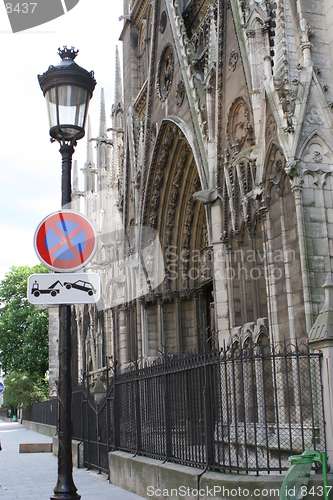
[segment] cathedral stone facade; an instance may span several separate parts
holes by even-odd
[[[151,359],[165,352],[178,353],[203,349],[203,338],[207,333],[211,346],[268,344],[285,340],[292,342],[306,340],[324,302],[323,284],[332,270],[333,244],[332,174],[333,170],[333,6],[330,0],[125,0],[121,40],[123,48],[123,76],[117,50],[114,100],[110,120],[106,119],[105,100],[102,92],[99,136],[93,137],[89,127],[87,134],[87,160],[83,167],[85,187],[80,192],[76,165],[73,183],[73,208],[85,211],[95,224],[99,237],[98,251],[90,266],[102,279],[102,303],[95,307],[75,306],[73,328],[75,339],[75,376],[80,380],[84,371],[95,371],[117,359],[122,370],[134,359]],[[158,242],[160,255],[150,252],[153,236]],[[146,249],[146,258],[143,268],[140,262]]]

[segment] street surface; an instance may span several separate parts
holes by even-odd
[[[10,500],[37,500],[41,499],[48,500],[52,494],[57,481],[57,458],[51,453],[19,453],[19,443],[26,443],[52,442],[52,438],[27,429],[18,423],[6,422],[0,419],[0,436],[2,448],[0,452],[0,498]],[[143,498],[112,485],[108,481],[105,475],[83,469],[73,468],[74,481],[82,500],[108,500],[112,499],[123,500],[138,500]]]

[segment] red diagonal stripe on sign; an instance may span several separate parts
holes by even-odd
[[[80,226],[79,226],[70,233],[66,235],[55,225],[52,228],[60,238],[61,240],[59,243],[52,248],[52,254],[56,253],[62,246],[67,245],[67,246],[74,254],[77,257],[83,262],[83,256],[71,242],[70,239],[72,238],[82,230]],[[62,223],[63,223],[67,222],[64,220],[63,214],[59,214]]]

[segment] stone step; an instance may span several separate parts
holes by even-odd
[[[19,446],[19,453],[48,453],[48,452],[52,453],[52,443],[48,443],[46,442],[44,443],[20,443]]]

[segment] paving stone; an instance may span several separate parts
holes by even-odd
[[[37,500],[50,498],[57,481],[57,459],[52,453],[33,453],[25,454],[19,453],[19,444],[26,443],[52,443],[52,438],[27,429],[18,423],[0,421],[0,432],[2,448],[0,452],[0,498],[6,500]],[[108,481],[106,475],[90,470],[73,468],[74,481],[82,500],[108,500],[112,499],[123,500],[141,500],[139,496],[112,485]]]

